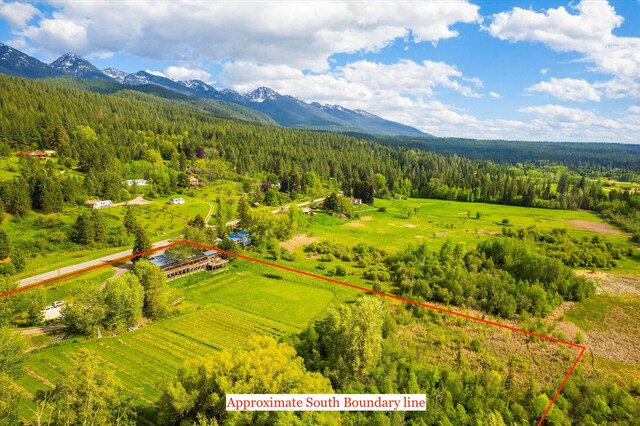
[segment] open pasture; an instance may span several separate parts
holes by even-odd
[[[375,207],[363,206],[355,211],[361,217],[348,220],[343,220],[321,213],[317,214],[306,233],[311,237],[339,242],[349,246],[364,243],[380,248],[396,250],[410,244],[425,242],[432,249],[438,249],[444,241],[461,242],[471,246],[476,244],[487,236],[499,234],[503,226],[502,220],[507,218],[510,228],[524,228],[534,225],[541,229],[563,228],[569,230],[572,235],[579,236],[603,235],[597,227],[609,226],[595,214],[587,211],[558,210],[480,203],[469,203],[441,200],[418,199],[396,200],[385,200],[375,199]],[[619,235],[606,235],[611,241],[626,242],[627,236]],[[378,211],[381,207],[386,208],[386,212]],[[585,226],[593,223],[593,227]]]

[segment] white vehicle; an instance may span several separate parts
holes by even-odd
[[[66,304],[65,301],[54,301],[51,306],[57,308],[62,306]]]
[[[44,310],[45,312],[48,311],[55,309],[58,309],[54,306],[47,306]]]

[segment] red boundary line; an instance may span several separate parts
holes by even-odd
[[[558,343],[581,349],[579,353],[537,425],[541,425],[552,408],[560,393],[576,367],[587,348],[585,346],[562,340],[557,338],[536,333],[508,325],[458,312],[425,303],[378,291],[300,270],[231,252],[185,240],[180,240],[164,246],[154,248],[138,254],[126,256],[92,266],[29,285],[4,293],[0,294],[0,298],[58,281],[77,275],[162,250],[181,244],[187,244],[207,250],[213,250],[226,255],[262,264],[344,286],[396,300],[475,321],[506,329],[523,334]]]

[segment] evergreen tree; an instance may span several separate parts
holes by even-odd
[[[205,228],[205,224],[204,220],[200,214],[197,214],[192,221],[189,222],[189,225],[200,230],[204,230]]]
[[[145,230],[141,226],[137,226],[134,232],[134,237],[133,254],[137,255],[145,252],[151,250],[152,244]],[[135,263],[142,259],[146,259],[150,256],[147,254],[135,257],[131,260]]]
[[[239,228],[246,228],[249,221],[250,209],[249,200],[248,202],[247,197],[241,197],[238,202],[238,206]]]
[[[227,228],[226,223],[228,218],[227,209],[227,204],[223,201],[221,196],[219,196],[216,201],[216,226],[217,236],[220,238],[224,238],[227,233]]]
[[[138,226],[137,219],[137,212],[136,208],[131,206],[127,206],[123,220],[123,224],[128,233],[132,234]]]
[[[0,260],[2,260],[11,257],[12,253],[12,248],[10,240],[5,230],[0,228]]]
[[[75,223],[72,228],[72,240],[79,244],[86,245],[92,245],[95,241],[95,232],[91,215],[89,212],[84,212],[78,216]]]

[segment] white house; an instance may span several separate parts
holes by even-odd
[[[147,179],[134,179],[132,180],[126,180],[122,182],[122,185],[125,185],[130,187],[134,185],[139,186],[146,186],[149,184]]]
[[[173,198],[167,203],[170,204],[185,204],[185,202],[184,198],[180,197],[178,198]]]
[[[107,207],[111,205],[113,201],[109,200],[91,200],[86,203],[86,206],[93,209],[97,209]]]

